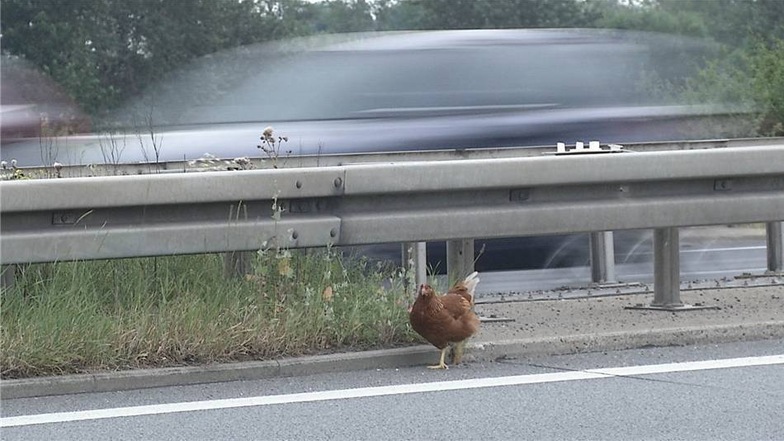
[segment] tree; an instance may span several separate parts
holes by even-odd
[[[407,0],[377,0],[372,4],[374,5],[373,14],[375,18],[376,29],[381,31],[394,30],[409,30],[424,29],[425,11],[418,3]]]
[[[597,22],[597,26],[655,31],[712,38],[725,46],[694,79],[683,85],[670,85],[668,92],[688,101],[729,104],[743,111],[734,119],[722,119],[719,123],[725,126],[733,125],[736,136],[784,135],[784,33],[784,2],[775,0],[643,0],[628,4],[605,3],[601,17]]]
[[[375,29],[375,25],[373,17],[371,13],[371,5],[365,0],[330,0],[311,5],[315,12],[315,16],[311,26],[314,32],[325,32],[329,33],[371,31]]]
[[[644,30],[712,38],[721,43],[741,47],[761,40],[769,43],[784,38],[784,3],[779,0],[640,0],[628,3],[621,3],[615,0],[601,2],[601,16],[596,23],[596,27],[603,27]]]
[[[98,107],[100,101],[114,99],[112,90],[102,90],[102,78],[107,72],[107,66],[102,63],[100,51],[105,49],[102,42],[108,33],[108,29],[101,29],[98,17],[106,16],[107,3],[100,1],[49,2],[37,0],[23,1],[11,1],[3,2],[2,26],[3,30],[2,40],[4,52],[20,56],[39,68],[70,92],[79,103],[90,111]]]
[[[421,27],[431,29],[511,28],[576,27],[588,27],[596,17],[588,3],[580,0],[402,0],[401,3],[410,2],[422,10],[422,18]]]
[[[685,35],[699,37],[709,36],[708,26],[703,15],[687,8],[670,10],[662,7],[656,0],[649,0],[631,4],[623,4],[616,2],[605,2],[600,8],[600,16],[593,25],[600,28],[627,29]]]
[[[3,52],[25,58],[64,87],[84,109],[93,114],[107,110],[191,59],[226,48],[311,32],[307,27],[301,25],[301,17],[306,16],[307,6],[300,0],[191,0],[187,2],[160,0],[73,0],[68,2],[48,0],[4,0],[1,20]]]

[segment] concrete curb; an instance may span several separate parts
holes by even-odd
[[[422,345],[413,347],[301,357],[269,361],[246,362],[187,367],[164,368],[0,381],[0,398],[8,399],[84,393],[106,392],[136,389],[294,376],[343,371],[397,368],[436,363],[438,354],[432,346]],[[540,355],[549,355],[629,349],[650,346],[665,346],[720,343],[738,341],[784,338],[784,320],[740,324],[667,328],[644,331],[626,331],[596,334],[577,334],[549,337],[472,343],[469,356],[476,361],[491,361],[505,357]]]
[[[243,362],[210,365],[144,369],[100,373],[45,377],[0,381],[0,398],[6,399],[36,397],[40,396],[103,392],[160,387],[175,386],[245,380],[253,380],[344,371],[399,367],[423,364],[432,358],[433,347],[420,346],[349,353],[342,353],[282,359],[278,360]]]
[[[518,339],[474,344],[473,354],[477,359],[492,360],[517,355],[527,356],[532,355],[558,355],[574,353],[622,350],[655,346],[683,346],[705,344],[711,344],[784,338],[784,321],[769,321],[756,323],[666,328],[645,331],[624,331],[595,334],[579,334],[533,339]]]

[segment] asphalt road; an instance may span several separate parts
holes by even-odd
[[[550,290],[566,286],[573,287],[585,286],[591,283],[591,275],[588,234],[557,237],[548,236],[516,239],[475,240],[476,258],[475,267],[482,275],[482,281],[476,290],[481,294],[491,294]],[[713,226],[680,228],[680,268],[682,281],[696,281],[732,278],[743,273],[760,274],[766,272],[767,264],[765,229],[761,225]],[[617,281],[631,283],[652,283],[654,278],[652,230],[614,231],[615,272]],[[437,272],[445,281],[445,247],[443,243],[430,243],[428,247],[428,272]],[[392,261],[400,258],[400,245],[386,244],[357,248],[357,252]]]
[[[4,401],[0,426],[2,440],[209,440],[422,439],[490,439],[719,440],[767,440],[784,438],[784,340],[770,340],[718,345],[657,348],[548,357],[506,358],[492,362],[474,362],[445,371],[430,371],[422,367],[313,375],[300,377]]]
[[[680,275],[682,281],[692,281],[715,280],[734,277],[745,273],[754,274],[763,274],[767,267],[767,259],[764,229],[712,227],[684,229],[681,240],[680,263]],[[591,270],[589,265],[517,271],[482,272],[482,281],[476,290],[480,294],[491,294],[555,289],[567,286],[574,287],[587,286],[591,281]],[[615,276],[619,282],[649,284],[653,282],[653,254],[652,245],[648,242],[642,242],[626,255],[616,255]]]
[[[761,274],[766,270],[766,250],[764,246],[747,245],[711,248],[681,252],[681,281],[715,280],[734,277],[744,273]],[[482,273],[482,282],[478,288],[479,294],[485,294],[547,290],[568,286],[576,287],[589,285],[591,281],[591,267],[577,267],[516,271],[488,272]],[[616,263],[616,273],[618,281],[633,283],[653,283],[653,261],[633,263]]]
[[[489,239],[475,239],[475,267],[479,272],[529,270],[548,270],[590,266],[589,234],[573,234],[561,236],[543,236],[519,238]],[[751,258],[753,265],[747,268],[765,268],[765,230],[760,223],[756,225],[684,227],[679,229],[681,255],[685,262],[692,262],[695,266],[688,264],[683,268],[685,272],[705,277],[722,276],[734,265],[734,254],[741,251],[744,261],[738,263],[749,264],[745,259]],[[620,230],[613,233],[615,259],[618,265],[637,264],[645,272],[652,272],[653,252],[653,230]],[[383,244],[355,248],[358,253],[382,259],[399,262],[401,250],[398,244]],[[433,242],[427,245],[427,259],[429,271],[444,273],[446,269],[445,243]],[[712,273],[711,263],[718,263],[721,267]],[[628,272],[624,275],[634,275],[640,272]]]

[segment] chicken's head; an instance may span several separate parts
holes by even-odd
[[[435,292],[432,287],[428,284],[421,284],[418,291],[418,295],[420,296],[427,297],[434,296]]]

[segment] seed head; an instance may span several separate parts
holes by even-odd
[[[273,132],[274,132],[273,128],[268,126],[264,130],[262,134],[262,140],[270,142],[274,142]]]

